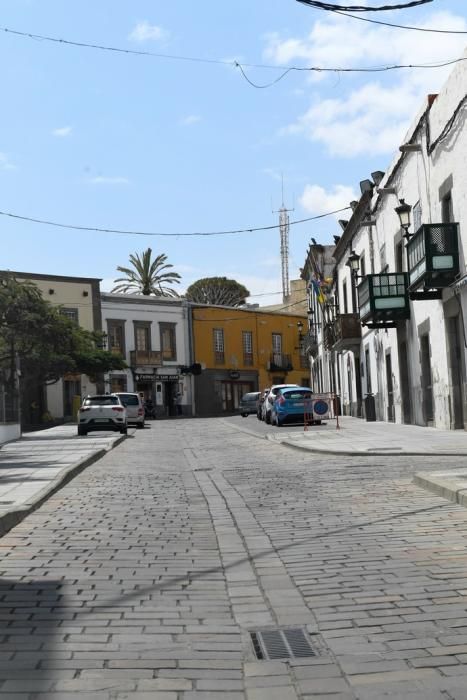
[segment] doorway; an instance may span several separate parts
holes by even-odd
[[[388,398],[387,411],[387,418],[388,422],[395,422],[394,399],[393,379],[392,370],[392,364],[391,355],[390,351],[385,355],[386,365],[386,371],[387,393]]]
[[[412,416],[410,390],[410,380],[408,358],[408,349],[406,340],[400,341],[398,354],[399,360],[400,383],[402,410],[402,422],[405,424],[412,424]]]
[[[420,336],[421,373],[422,404],[423,418],[425,425],[433,423],[434,419],[433,394],[430,348],[429,333]]]
[[[449,356],[449,366],[451,389],[451,426],[455,429],[464,429],[463,387],[464,386],[463,355],[461,340],[460,325],[460,317],[458,315],[447,319],[447,323]]]

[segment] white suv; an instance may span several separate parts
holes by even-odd
[[[139,428],[144,428],[144,424],[145,412],[142,398],[137,393],[121,392],[115,392],[111,395],[117,396],[126,409],[127,415],[127,424],[134,424]]]
[[[295,384],[277,384],[279,385],[274,385],[270,388],[269,392],[265,398],[262,407],[262,418],[267,424],[271,424],[271,409],[277,394],[278,390],[283,388],[290,387],[295,387],[299,385]]]
[[[126,410],[118,396],[108,394],[106,395],[97,395],[87,396],[84,400],[78,412],[77,418],[78,424],[78,435],[85,435],[91,431],[117,431],[123,434],[127,434],[127,415]]]

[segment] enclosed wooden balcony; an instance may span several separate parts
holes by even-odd
[[[352,351],[360,345],[362,334],[361,326],[358,314],[352,313],[338,314],[332,323],[326,325],[324,331],[324,341],[326,349],[337,351]]]
[[[410,311],[408,291],[408,279],[406,273],[384,273],[365,276],[358,288],[359,317],[362,324],[371,328],[381,328],[396,327],[397,323],[410,317]]]
[[[428,290],[439,290],[452,284],[459,272],[458,223],[437,224],[423,224],[409,240],[407,246],[409,294],[411,298],[429,298],[435,296],[439,298],[440,294],[430,295]]]
[[[131,367],[144,366],[162,366],[162,359],[160,351],[146,350],[135,350],[130,352],[130,363]]]

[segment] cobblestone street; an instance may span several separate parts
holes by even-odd
[[[412,484],[415,471],[465,468],[465,457],[355,457],[305,453],[245,434],[221,419],[153,421],[149,429],[135,433],[78,476],[1,539],[1,598],[0,697],[18,700],[312,700],[397,700],[465,700],[467,693],[467,511]],[[275,627],[306,627],[317,655],[280,662],[256,659],[249,631]]]

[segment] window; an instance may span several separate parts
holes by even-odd
[[[454,221],[453,214],[453,205],[451,192],[450,191],[441,199],[441,207],[442,223],[450,223]]]
[[[151,349],[150,327],[150,323],[135,322],[135,349],[138,351],[147,351]]]
[[[413,231],[416,233],[422,224],[422,214],[420,201],[419,201],[414,205],[413,210]]]
[[[120,375],[110,375],[110,393],[125,392],[127,389],[127,380],[126,376]]]
[[[108,347],[110,352],[118,353],[124,356],[125,352],[124,331],[124,321],[112,320],[108,320],[107,323]]]
[[[343,283],[342,291],[343,289],[343,307],[344,307],[343,311],[346,315],[348,312],[348,305],[347,288],[347,284],[345,280]]]
[[[273,357],[273,361],[276,365],[281,366],[282,362],[282,334],[278,333],[272,333],[272,343]]]
[[[76,308],[61,308],[60,311],[61,314],[69,319],[74,322],[78,324],[79,320],[78,313],[78,309]]]
[[[246,366],[253,366],[253,336],[252,331],[242,331],[243,358],[244,364]]]
[[[366,272],[365,256],[363,253],[362,256],[360,258],[360,276],[365,278]]]
[[[159,325],[160,329],[162,360],[176,360],[176,337],[175,328],[176,324],[160,323]]]
[[[213,330],[213,340],[214,356],[215,364],[224,364],[224,333],[223,329],[215,328]]]

